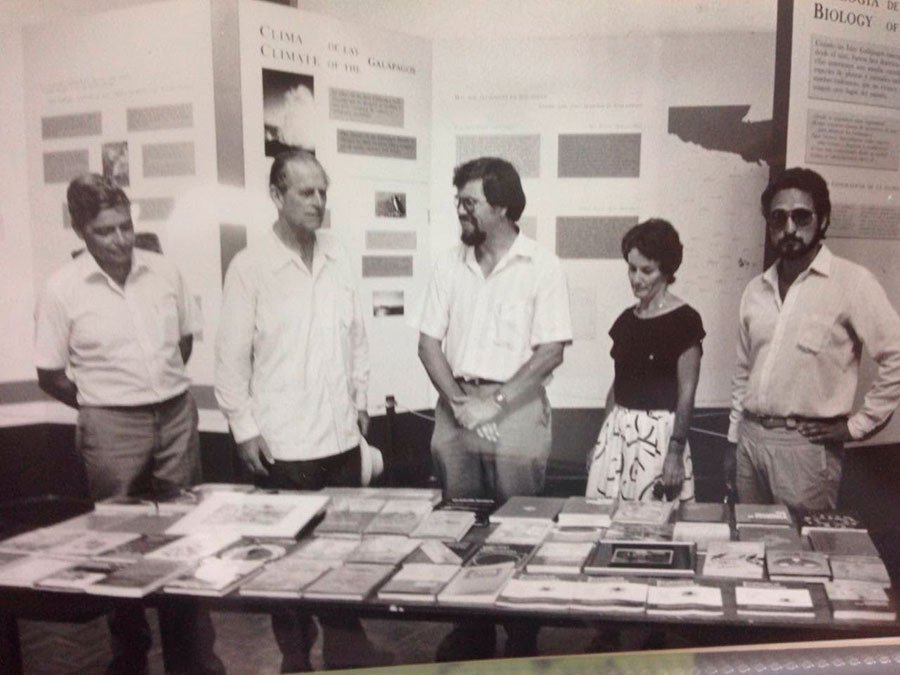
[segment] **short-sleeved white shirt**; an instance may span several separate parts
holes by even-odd
[[[530,358],[535,347],[544,343],[572,341],[572,333],[567,282],[558,257],[538,245],[535,241],[520,233],[489,275],[485,277],[477,261],[474,248],[461,243],[438,259],[419,315],[412,320],[422,334],[444,341],[444,350],[454,377],[481,378],[505,382]]]
[[[131,272],[121,288],[99,266],[91,254],[86,251],[53,274],[45,285],[37,306],[35,350],[37,368],[51,370],[66,369],[78,390],[77,398],[80,405],[119,406],[141,405],[163,401],[186,391],[190,384],[179,348],[180,337],[198,333],[201,328],[199,313],[176,267],[160,254],[134,249]]]

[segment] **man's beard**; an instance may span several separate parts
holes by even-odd
[[[463,243],[468,246],[477,247],[484,243],[486,239],[486,233],[480,229],[477,223],[473,220],[466,220],[474,228],[468,231],[463,227],[460,238]]]
[[[790,260],[795,260],[801,258],[817,247],[823,238],[821,233],[819,233],[807,244],[798,238],[793,236],[783,238],[776,247],[777,251],[782,258]],[[800,243],[799,247],[787,245],[795,242]]]

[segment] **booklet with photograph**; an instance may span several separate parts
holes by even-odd
[[[91,557],[93,561],[125,564],[135,562],[144,556],[172,543],[181,537],[175,535],[155,534],[157,535],[137,535],[137,538],[130,540],[123,544],[98,555]]]
[[[329,537],[319,536],[314,536],[301,541],[299,546],[291,553],[291,557],[295,557],[313,560],[336,561],[343,562],[361,544],[359,539],[349,539],[336,536]]]
[[[326,572],[303,591],[302,597],[312,599],[364,600],[386,579],[391,576],[395,569],[393,565],[376,564],[348,563],[340,567],[334,568]]]
[[[740,542],[710,542],[707,547],[702,572],[702,576],[726,578],[761,579],[764,577],[765,546],[762,542]]]
[[[636,575],[662,577],[676,576],[681,577],[693,576],[695,564],[694,553],[694,545],[689,543],[644,543],[638,542],[608,543],[601,541],[594,549],[585,564],[583,569],[586,574],[597,574]]]
[[[517,568],[522,567],[533,552],[535,547],[527,545],[489,544],[484,542],[468,561],[467,566],[481,566],[511,563]]]
[[[183,561],[174,560],[145,558],[137,562],[124,566],[110,574],[104,579],[87,586],[84,590],[88,593],[118,597],[142,597],[157,590],[176,577],[190,569],[191,564]]]
[[[218,491],[210,494],[192,511],[184,516],[168,529],[168,534],[191,534],[213,530],[228,530],[243,536],[294,537],[312,520],[324,510],[331,497],[313,493],[281,493],[277,494]]]
[[[709,542],[720,541],[731,541],[731,531],[728,523],[718,522],[707,522],[677,521],[673,529],[673,541],[683,541],[695,543],[698,551],[705,551]]]
[[[146,554],[145,559],[185,561],[196,561],[206,557],[215,555],[240,539],[240,535],[231,531],[219,531],[214,529],[209,531],[185,536],[179,538],[167,545]]]
[[[836,529],[845,530],[853,530],[865,532],[866,528],[858,514],[854,512],[833,510],[823,510],[804,513],[800,517],[801,534],[808,535],[811,531]]]
[[[621,542],[669,542],[673,540],[674,532],[674,524],[653,525],[620,523],[613,523],[602,536],[601,540],[608,543]]]
[[[455,575],[459,569],[458,566],[442,564],[427,564],[409,563],[404,565],[393,577],[384,584],[378,592],[378,599],[401,602],[428,602],[435,601],[437,595]]]
[[[797,551],[809,549],[808,541],[801,537],[794,528],[785,526],[771,526],[759,525],[751,527],[745,527],[738,531],[738,540],[745,542],[762,542],[767,550],[792,550]]]
[[[290,538],[252,537],[243,537],[221,551],[216,556],[227,560],[261,561],[266,562],[278,559],[286,555],[298,546],[297,540]]]
[[[461,566],[469,560],[479,547],[478,542],[464,541],[459,542],[432,540],[423,540],[417,549],[405,560],[405,564],[416,563],[424,563]]]
[[[587,577],[579,581],[570,608],[577,611],[588,611],[640,614],[644,613],[649,586],[645,583],[638,582],[622,577]]]
[[[369,497],[335,496],[327,508],[324,519],[317,526],[315,531],[317,535],[361,537],[363,533],[386,503],[384,499]]]
[[[238,591],[240,595],[263,597],[296,598],[301,597],[301,591],[327,571],[342,563],[338,561],[313,560],[290,556],[266,564],[262,571],[240,585]]]
[[[139,538],[140,534],[121,532],[99,531],[86,531],[76,538],[51,547],[45,550],[44,555],[73,559],[84,559],[99,555]]]
[[[863,555],[830,555],[829,559],[833,580],[851,580],[877,582],[889,586],[891,582],[888,572],[881,558]]]
[[[83,592],[86,587],[104,579],[116,569],[107,565],[93,565],[88,562],[67,567],[40,579],[34,583],[34,587],[49,590],[75,592]]]
[[[879,556],[880,554],[869,535],[866,531],[846,529],[825,529],[809,531],[808,537],[814,550],[829,555],[856,555]]]

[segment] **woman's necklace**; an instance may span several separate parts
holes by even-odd
[[[658,299],[653,299],[645,308],[639,303],[634,313],[639,317],[644,318],[651,318],[660,314],[667,308],[669,297],[667,290],[664,289]]]

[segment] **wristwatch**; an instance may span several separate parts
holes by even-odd
[[[507,403],[507,399],[499,388],[493,395],[493,399],[497,404],[501,408],[506,408]]]

